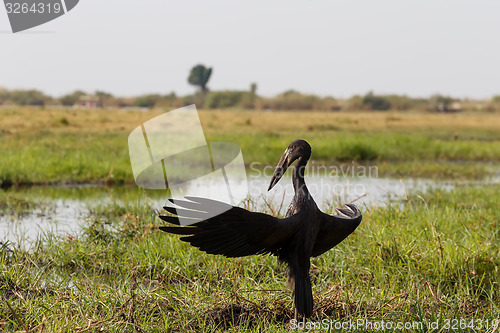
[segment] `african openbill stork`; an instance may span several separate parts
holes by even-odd
[[[354,204],[345,204],[346,208],[337,208],[338,215],[325,214],[318,208],[307,188],[304,178],[304,171],[311,154],[311,146],[305,140],[296,140],[289,145],[279,161],[269,186],[269,190],[273,188],[291,164],[297,160],[292,179],[295,194],[284,218],[277,218],[267,214],[250,211],[205,198],[188,197],[184,200],[170,199],[170,202],[185,209],[164,206],[166,211],[181,217],[194,218],[197,222],[185,227],[163,226],[159,228],[163,231],[183,236],[180,240],[187,242],[205,252],[211,254],[219,254],[228,257],[237,257],[260,254],[271,253],[288,265],[289,272],[288,277],[289,284],[294,287],[295,313],[309,318],[313,310],[313,298],[309,273],[311,257],[318,256],[337,245],[355,230],[362,220],[362,214]],[[165,222],[180,225],[178,217],[171,216],[160,216]],[[225,211],[215,216],[213,212]]]

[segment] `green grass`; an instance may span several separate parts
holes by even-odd
[[[253,135],[239,133],[214,135],[211,141],[228,141],[240,144],[245,157],[250,161],[260,161],[266,164],[274,164],[291,141],[297,138],[302,138],[308,141],[313,148],[312,159],[322,162],[376,161],[374,162],[392,161],[474,161],[479,162],[500,160],[500,146],[496,140],[491,142],[473,141],[466,140],[457,142],[433,138],[427,133],[414,132],[410,133],[360,133],[341,132],[332,134],[323,133],[305,134],[290,133],[280,134],[265,134],[261,133]]]
[[[366,134],[341,132],[333,135],[319,134],[299,136],[312,144],[312,161],[318,165],[339,166],[343,164],[368,165],[377,166],[380,176],[420,177],[458,179],[479,179],[499,171],[494,162],[500,161],[500,146],[497,141],[488,142],[470,141],[458,142],[432,139],[425,133],[372,133]],[[256,163],[257,166],[275,165],[283,152],[290,142],[297,138],[297,134],[279,134],[273,135],[259,134],[255,135],[239,134],[222,134],[214,137],[211,141],[229,141],[240,145],[246,164]]]
[[[285,289],[286,270],[271,256],[230,259],[204,254],[158,229],[160,222],[149,200],[135,187],[108,187],[98,189],[115,200],[92,204],[89,215],[81,217],[84,228],[78,234],[58,236],[48,231],[30,246],[0,242],[0,330],[59,331],[144,331],[151,332],[245,331],[288,332],[293,314],[292,293]],[[381,208],[365,207],[363,222],[355,233],[333,250],[313,260],[312,278],[314,283],[315,311],[312,320],[427,321],[450,319],[500,319],[500,290],[499,189],[497,185],[409,195],[409,200]],[[288,144],[297,137],[308,140],[313,147],[312,165],[377,165],[379,176],[447,178],[457,180],[482,179],[497,172],[500,159],[500,123],[498,114],[462,114],[444,115],[401,113],[375,113],[255,112],[201,111],[200,116],[208,141],[231,141],[241,146],[246,164],[257,168],[275,164]],[[27,109],[0,109],[0,186],[67,183],[134,184],[126,145],[129,131],[160,112],[45,110]],[[102,198],[94,190],[73,192],[70,188],[35,186],[0,192],[0,215],[23,215],[50,208],[50,202],[39,201],[39,196],[82,200]]]
[[[82,133],[76,132],[63,133],[43,132],[32,134],[20,134],[0,144],[3,153],[0,159],[0,181],[9,184],[36,184],[59,183],[111,183],[133,182],[127,146],[127,137],[125,133]]]
[[[379,166],[379,175],[417,177],[480,178],[497,171],[490,164],[500,162],[500,114],[459,114],[447,115],[373,112],[368,113],[261,112],[200,111],[200,116],[208,141],[223,141],[234,142],[241,147],[246,164],[275,165],[284,150],[292,140],[299,138],[309,141],[313,149],[312,158],[317,164],[334,165],[342,163],[369,164]],[[128,153],[127,138],[129,133],[141,123],[158,115],[157,111],[137,112],[101,110],[93,111],[18,109],[0,109],[1,123],[0,130],[0,186],[65,183],[134,184]]]
[[[204,254],[158,229],[160,221],[146,199],[134,199],[121,204],[97,205],[91,211],[80,234],[59,237],[47,233],[28,249],[8,243],[0,247],[0,288],[4,299],[0,308],[0,327],[7,331],[29,329],[33,331],[144,331],[149,332],[180,331],[184,332],[219,331],[288,332],[293,314],[291,292],[285,289],[285,270],[272,255],[230,259]],[[343,321],[362,319],[370,321],[432,321],[438,319],[494,320],[500,318],[500,212],[498,208],[500,188],[496,186],[458,188],[450,192],[442,191],[410,195],[409,200],[381,208],[365,209],[363,222],[355,233],[337,247],[312,261],[312,274],[315,309],[312,321],[328,320]]]
[[[391,134],[378,133],[367,135],[341,133],[333,136],[303,136],[313,147],[312,159],[318,164],[327,165],[338,165],[344,163],[368,164],[378,166],[380,175],[443,177],[480,178],[492,172],[487,163],[500,160],[500,145],[496,142],[464,142],[460,143],[432,140],[421,134]],[[0,157],[0,182],[6,186],[12,184],[95,183],[106,184],[132,184],[133,178],[128,153],[126,132],[108,133],[55,133],[48,132],[35,135],[22,135],[0,144],[3,153]],[[275,165],[284,150],[294,137],[290,134],[270,136],[263,134],[220,134],[209,137],[209,141],[224,141],[233,142],[240,145],[246,164],[256,163],[261,166]],[[31,146],[29,142],[38,142]]]
[[[51,203],[46,200],[38,198],[34,196],[30,195],[25,195],[24,193],[14,192],[8,192],[0,190],[0,217],[6,216],[13,216],[17,218],[21,218],[24,216],[31,214],[36,210],[40,213],[45,213],[49,212],[52,207]]]

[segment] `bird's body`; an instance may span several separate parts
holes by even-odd
[[[294,196],[285,216],[288,217],[296,215],[301,221],[297,231],[286,246],[278,251],[278,258],[288,266],[288,285],[294,289],[294,301],[297,313],[301,314],[307,317],[311,315],[313,306],[312,289],[309,275],[310,263],[310,258],[314,249],[315,241],[320,228],[321,220],[320,212],[307,187],[304,178],[304,173],[311,151],[310,146],[304,141],[294,141],[287,149],[280,160],[273,176],[269,190],[277,183],[291,163],[290,158],[292,152],[297,149],[301,149],[302,152],[297,160],[297,164],[293,172],[292,181],[294,189]]]
[[[192,210],[188,211],[165,206],[166,210],[179,216],[187,216],[196,217],[199,221],[188,227],[159,227],[164,231],[176,234],[189,235],[180,239],[210,254],[220,254],[230,257],[236,257],[256,254],[269,253],[276,255],[280,260],[288,265],[289,273],[288,280],[290,285],[294,285],[294,299],[296,312],[306,317],[312,315],[313,305],[312,289],[309,275],[310,258],[322,254],[339,243],[355,230],[362,219],[360,211],[353,205],[346,205],[347,209],[337,209],[341,215],[329,215],[320,211],[306,186],[304,178],[305,167],[310,157],[311,149],[308,143],[302,140],[296,140],[290,144],[276,167],[269,189],[275,186],[290,165],[297,160],[292,179],[295,194],[284,218],[280,219],[263,213],[254,213],[238,207],[233,207],[213,200],[198,198],[187,198],[192,201],[170,200],[175,204]],[[203,213],[207,214],[216,206],[220,209],[226,205],[224,212],[215,216],[204,218]],[[178,218],[170,216],[159,216],[169,223],[179,224]]]

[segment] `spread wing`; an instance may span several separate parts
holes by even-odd
[[[179,226],[163,226],[159,229],[172,234],[185,235],[181,240],[187,242],[205,252],[211,254],[219,254],[229,257],[237,257],[267,253],[275,253],[282,245],[286,244],[290,237],[296,233],[300,222],[299,216],[295,215],[287,218],[281,219],[262,213],[253,212],[213,200],[194,197],[185,197],[190,201],[178,200],[170,200],[170,202],[183,208],[164,207],[165,210],[178,216],[159,216],[162,220]],[[179,217],[183,222],[186,217],[192,219],[196,222],[188,226],[180,226]],[[223,212],[214,216],[214,213]]]
[[[362,215],[359,209],[354,204],[346,204],[346,208],[337,208],[338,215],[333,215],[323,214],[322,217],[321,226],[312,252],[312,256],[318,256],[332,248],[341,242],[353,232],[358,227],[362,220]]]

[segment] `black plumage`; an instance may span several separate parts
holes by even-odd
[[[180,217],[194,219],[190,226],[160,226],[161,231],[182,235],[181,240],[187,242],[205,252],[211,254],[219,254],[228,257],[237,257],[269,253],[277,256],[279,260],[286,263],[289,269],[289,284],[294,286],[294,299],[296,312],[306,317],[311,316],[313,309],[313,299],[309,274],[310,258],[320,255],[338,244],[355,230],[362,220],[361,213],[355,205],[347,204],[345,208],[337,209],[338,215],[329,215],[320,211],[308,190],[304,178],[304,171],[311,154],[311,148],[305,140],[297,140],[291,143],[279,161],[268,190],[275,186],[290,165],[297,160],[292,178],[295,194],[284,218],[278,218],[267,214],[250,211],[205,198],[187,197],[187,200],[169,200],[181,208],[165,207],[167,211]],[[175,216],[159,216],[166,222],[179,225],[179,219]]]

